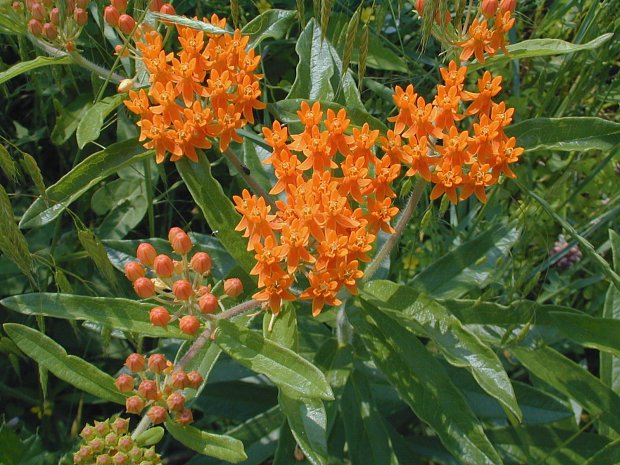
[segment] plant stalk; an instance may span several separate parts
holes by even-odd
[[[254,192],[256,194],[264,198],[265,200],[272,208],[275,211],[277,207],[269,195],[256,180],[251,174],[249,169],[245,166],[233,151],[228,147],[223,153],[232,164],[236,170]]]

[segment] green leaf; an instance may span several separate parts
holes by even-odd
[[[113,267],[107,256],[104,246],[96,235],[88,229],[78,229],[77,235],[79,241],[89,257],[92,259],[97,268],[107,281],[113,284],[116,284],[116,275]]]
[[[580,366],[553,349],[546,346],[534,349],[523,347],[514,347],[512,351],[525,367],[535,375],[569,398],[572,399],[584,408],[592,415],[599,416],[600,421],[613,428],[616,432],[620,432],[620,418],[614,413],[620,411],[620,397],[598,379]]]
[[[51,372],[57,377],[82,390],[102,399],[124,405],[126,397],[116,389],[113,378],[79,357],[68,355],[64,349],[53,340],[38,331],[19,324],[7,323],[4,326],[5,331],[24,353]]]
[[[40,169],[35,159],[30,155],[26,153],[22,153],[22,158],[21,163],[24,170],[26,174],[28,174],[39,192],[39,194],[43,196],[44,200],[46,199],[45,186],[42,174]]]
[[[426,348],[413,334],[369,303],[363,302],[364,312],[354,308],[348,314],[350,321],[356,329],[376,364],[419,418],[432,427],[448,450],[463,463],[469,465],[502,465],[502,460],[485,435],[480,423],[471,410],[462,394],[454,385],[439,362],[428,352]]]
[[[583,465],[617,465],[620,461],[620,439],[617,439],[600,450],[590,457]]]
[[[436,298],[458,298],[473,289],[479,289],[493,279],[493,275],[497,272],[498,261],[506,256],[520,235],[516,229],[503,226],[497,226],[462,244],[435,261],[408,283],[413,289]]]
[[[50,57],[40,56],[32,60],[17,63],[8,69],[0,73],[0,85],[9,80],[19,75],[44,66],[54,65],[69,64],[73,62],[72,57],[68,56],[56,57]]]
[[[73,202],[89,189],[97,184],[107,177],[115,173],[122,167],[144,158],[152,156],[153,151],[145,151],[135,138],[133,139],[113,144],[103,150],[91,155],[76,166],[53,185],[47,188],[46,192],[49,204],[45,203],[44,199],[39,198],[29,207],[22,217],[20,224],[20,228],[30,228],[44,225],[52,221]]]
[[[7,258],[17,265],[21,272],[25,274],[28,278],[32,280],[32,272],[31,270],[32,260],[27,241],[15,222],[15,217],[11,203],[7,193],[2,185],[0,185],[0,231],[0,251]]]
[[[382,417],[372,398],[369,384],[365,376],[355,369],[349,378],[340,402],[340,406],[345,427],[347,442],[349,446],[349,455],[352,465],[380,464],[387,465],[395,465],[399,463],[394,453],[389,435]]]
[[[288,388],[299,397],[319,398],[329,400],[334,398],[330,387],[321,371],[309,362],[292,351],[264,338],[261,334],[239,326],[225,320],[219,320],[215,342],[234,359],[242,365],[256,372],[266,375],[278,386]]]
[[[249,169],[252,176],[267,193],[274,185],[278,181],[273,172],[273,168],[269,165],[264,164],[263,161],[273,153],[249,138],[245,137],[243,143],[243,161],[246,167]]]
[[[19,313],[27,315],[38,315],[73,320],[88,320],[122,331],[126,331],[150,337],[163,337],[185,339],[189,337],[183,333],[175,326],[171,325],[166,328],[158,327],[151,324],[149,318],[149,311],[154,305],[121,298],[95,297],[50,293],[36,293],[8,297],[0,301],[1,305]]]
[[[79,96],[65,105],[58,100],[54,100],[54,105],[58,114],[55,124],[51,134],[51,140],[53,144],[58,145],[64,144],[76,130],[79,123],[88,109],[92,106],[91,96],[84,94]]]
[[[148,447],[156,444],[160,442],[163,437],[165,432],[163,428],[159,426],[155,426],[148,429],[139,434],[135,439],[137,443],[140,447]]]
[[[552,39],[548,38],[542,39],[531,39],[508,45],[507,48],[509,55],[499,54],[486,60],[485,65],[477,63],[467,67],[472,70],[507,62],[513,60],[534,57],[567,54],[585,50],[591,50],[600,46],[612,38],[613,34],[611,32],[602,35],[584,44],[575,44],[558,39]]]
[[[296,19],[296,11],[277,9],[271,9],[256,17],[241,29],[242,34],[249,35],[249,39],[248,48],[254,48],[264,40],[269,39],[280,39],[284,37]]]
[[[253,255],[247,251],[247,241],[235,229],[241,218],[235,210],[231,201],[224,192],[220,184],[212,175],[209,162],[203,154],[199,154],[199,160],[196,164],[185,157],[177,162],[176,166],[193,198],[202,211],[211,229],[219,231],[217,236],[224,247],[242,268],[248,273],[253,267],[255,262]]]
[[[166,428],[174,438],[189,448],[204,455],[210,456],[233,463],[238,463],[247,459],[242,442],[232,437],[225,435],[219,435],[206,432],[191,426],[182,426],[168,418],[165,423]]]
[[[361,292],[376,300],[372,302],[381,310],[387,311],[391,317],[410,327],[416,333],[432,339],[448,362],[454,366],[467,368],[479,384],[487,393],[495,398],[521,422],[522,416],[511,382],[496,354],[477,337],[466,329],[456,317],[452,316],[445,307],[410,288],[387,281],[372,281]]]
[[[517,137],[517,144],[528,151],[541,150],[571,151],[608,150],[620,143],[620,123],[610,121],[595,117],[565,117],[561,118],[539,118],[529,119],[506,127],[506,135]]]
[[[0,168],[4,174],[9,179],[14,182],[16,179],[18,172],[17,164],[15,162],[4,145],[0,144]]]
[[[203,31],[209,34],[231,34],[231,32],[208,23],[197,19],[192,19],[182,16],[165,14],[157,12],[151,12],[154,16],[161,20],[165,20],[169,22],[194,29]]]
[[[99,137],[105,118],[121,104],[125,96],[124,94],[117,94],[112,96],[104,98],[89,108],[84,115],[77,127],[76,135],[78,146],[81,150],[87,143],[94,141]]]

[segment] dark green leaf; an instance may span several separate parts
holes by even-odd
[[[583,465],[617,465],[620,461],[620,439],[617,439],[600,450],[590,457]]]
[[[295,11],[276,9],[270,9],[256,17],[242,28],[241,32],[245,35],[251,36],[247,47],[254,48],[264,40],[269,39],[280,39],[284,37],[294,22],[296,17]]]
[[[125,96],[124,94],[119,94],[104,98],[88,109],[79,123],[77,127],[76,135],[78,146],[81,149],[88,143],[97,139],[101,131],[105,118],[121,104]]]

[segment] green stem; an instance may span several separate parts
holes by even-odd
[[[274,202],[269,195],[256,180],[255,178],[251,176],[250,170],[245,166],[233,151],[228,147],[223,153],[233,166],[254,192],[256,194],[264,198],[274,211],[277,208]]]
[[[422,179],[417,179],[412,193],[395,226],[395,232],[389,236],[389,237],[366,269],[362,282],[366,282],[376,273],[383,262],[389,255],[398,242],[403,231],[411,218],[424,191],[427,183]]]
[[[142,162],[144,163],[145,179],[145,184],[147,203],[147,211],[149,227],[149,237],[155,237],[155,222],[154,218],[153,197],[153,189],[151,168],[150,159],[146,159]]]
[[[141,419],[138,425],[137,425],[135,429],[132,433],[131,437],[135,440],[138,436],[149,428],[151,424],[150,418],[146,415],[141,418]]]

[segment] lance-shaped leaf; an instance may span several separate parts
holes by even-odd
[[[88,109],[78,124],[76,132],[76,137],[79,148],[82,148],[88,143],[95,140],[99,137],[105,118],[121,104],[125,96],[124,94],[119,94],[104,98]]]
[[[463,463],[469,465],[498,465],[504,463],[486,436],[480,423],[468,405],[463,395],[454,385],[441,365],[428,351],[415,335],[371,304],[362,302],[365,311],[353,308],[348,314],[350,321],[356,329],[376,364],[419,418],[432,427],[448,450]]]
[[[256,17],[242,28],[241,33],[249,36],[248,47],[254,48],[265,39],[279,39],[284,37],[296,19],[296,15],[295,11],[278,9],[270,9]]]
[[[63,348],[50,338],[37,330],[16,323],[6,323],[3,328],[11,338],[23,352],[42,366],[46,368],[57,377],[82,390],[102,399],[124,405],[126,397],[116,389],[113,378],[79,357],[67,354]]]
[[[203,431],[191,426],[183,426],[172,420],[168,419],[165,424],[166,428],[174,438],[189,448],[199,453],[221,459],[233,463],[238,463],[246,459],[247,456],[244,451],[243,443],[239,440],[229,436],[214,434]]]
[[[620,439],[617,439],[595,453],[582,465],[617,465],[620,461]]]
[[[214,342],[240,364],[258,373],[264,374],[280,387],[289,388],[290,392],[301,397],[319,398],[329,400],[333,399],[332,391],[323,374],[318,368],[294,352],[266,339],[259,333],[248,329],[242,328],[231,322],[220,320],[218,324],[218,331]]]
[[[474,334],[466,329],[457,318],[438,302],[419,294],[413,289],[388,281],[374,281],[365,286],[364,294],[375,299],[374,303],[420,335],[431,338],[449,363],[455,366],[467,368],[482,388],[489,394],[495,398],[520,421],[522,416],[512,385],[497,355]]]
[[[86,320],[98,323],[117,330],[137,333],[144,336],[157,337],[180,338],[185,339],[189,337],[172,325],[165,328],[154,326],[149,319],[149,311],[154,305],[121,298],[96,297],[49,293],[36,293],[7,297],[0,302],[4,306],[21,314],[46,316],[71,320]]]
[[[19,75],[41,67],[52,65],[69,64],[73,62],[72,57],[68,56],[54,57],[48,57],[40,56],[32,60],[17,63],[5,71],[0,72],[0,85],[9,80]]]

